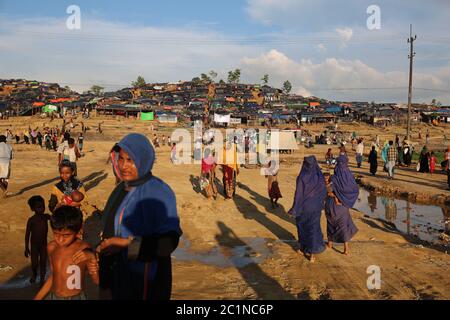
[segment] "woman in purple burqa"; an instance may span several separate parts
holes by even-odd
[[[315,259],[313,254],[318,254],[324,251],[325,247],[322,233],[320,223],[321,214],[324,206],[324,201],[326,197],[326,187],[323,175],[315,157],[311,156],[304,158],[304,162],[301,170],[296,182],[296,191],[293,205],[289,212],[295,217],[298,233],[300,249],[307,258],[313,263]]]
[[[344,254],[348,255],[349,251],[348,243],[358,230],[351,218],[349,209],[352,208],[358,198],[359,192],[359,188],[351,172],[348,167],[348,159],[346,155],[342,155],[337,158],[337,163],[332,177],[331,175],[330,184],[328,190],[328,195],[325,204],[325,210],[327,221],[327,227],[328,247],[332,249],[333,242],[344,243]]]

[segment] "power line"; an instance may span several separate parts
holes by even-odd
[[[343,41],[341,37],[337,36],[307,36],[285,37],[276,39],[257,37],[238,37],[213,39],[181,36],[177,37],[140,36],[132,35],[123,36],[77,33],[74,34],[68,33],[44,32],[34,31],[19,30],[14,32],[25,36],[34,38],[41,37],[49,39],[91,41],[117,43],[157,43],[163,45],[233,45],[240,44],[254,46],[266,45],[270,44],[279,45],[287,45],[310,44],[335,42],[339,43]],[[379,36],[365,36],[353,36],[347,43],[353,44],[364,43],[372,43],[377,40],[382,41],[397,41],[401,39],[399,35]],[[450,44],[450,38],[444,37],[429,37],[425,42],[429,43]]]

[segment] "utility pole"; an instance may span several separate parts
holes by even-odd
[[[415,53],[413,50],[413,44],[416,39],[417,39],[417,35],[416,34],[413,38],[412,35],[412,23],[410,26],[410,36],[407,41],[410,45],[410,53],[408,57],[410,60],[409,81],[408,102],[407,126],[407,139],[410,140],[411,130],[411,113],[412,93],[412,83],[413,63],[413,59],[415,55]]]

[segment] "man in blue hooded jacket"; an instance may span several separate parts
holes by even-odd
[[[182,233],[177,212],[175,194],[167,184],[158,178],[152,175],[152,169],[155,158],[155,152],[151,144],[145,136],[133,133],[126,136],[112,149],[111,156],[114,173],[120,181],[110,196],[104,210],[102,241],[97,249],[100,257],[100,288],[109,292],[112,299],[143,300],[170,300],[172,283],[171,260],[171,254],[176,248]]]

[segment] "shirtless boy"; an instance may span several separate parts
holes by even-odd
[[[34,283],[36,281],[38,266],[40,270],[40,284],[43,285],[45,280],[47,259],[47,245],[48,223],[50,219],[50,215],[45,213],[45,200],[40,196],[33,196],[28,201],[30,208],[35,214],[28,219],[25,237],[25,258],[31,256],[32,277],[29,282]],[[30,248],[30,243],[31,245],[31,251]]]
[[[98,267],[95,255],[90,249],[90,245],[79,239],[78,236],[82,227],[82,214],[79,209],[67,206],[63,206],[54,211],[50,221],[51,227],[54,234],[54,240],[48,244],[47,249],[52,273],[34,299],[37,300],[42,300],[48,295],[47,299],[52,300],[85,300],[86,296],[83,289],[86,271],[89,273],[94,283],[98,285]]]

